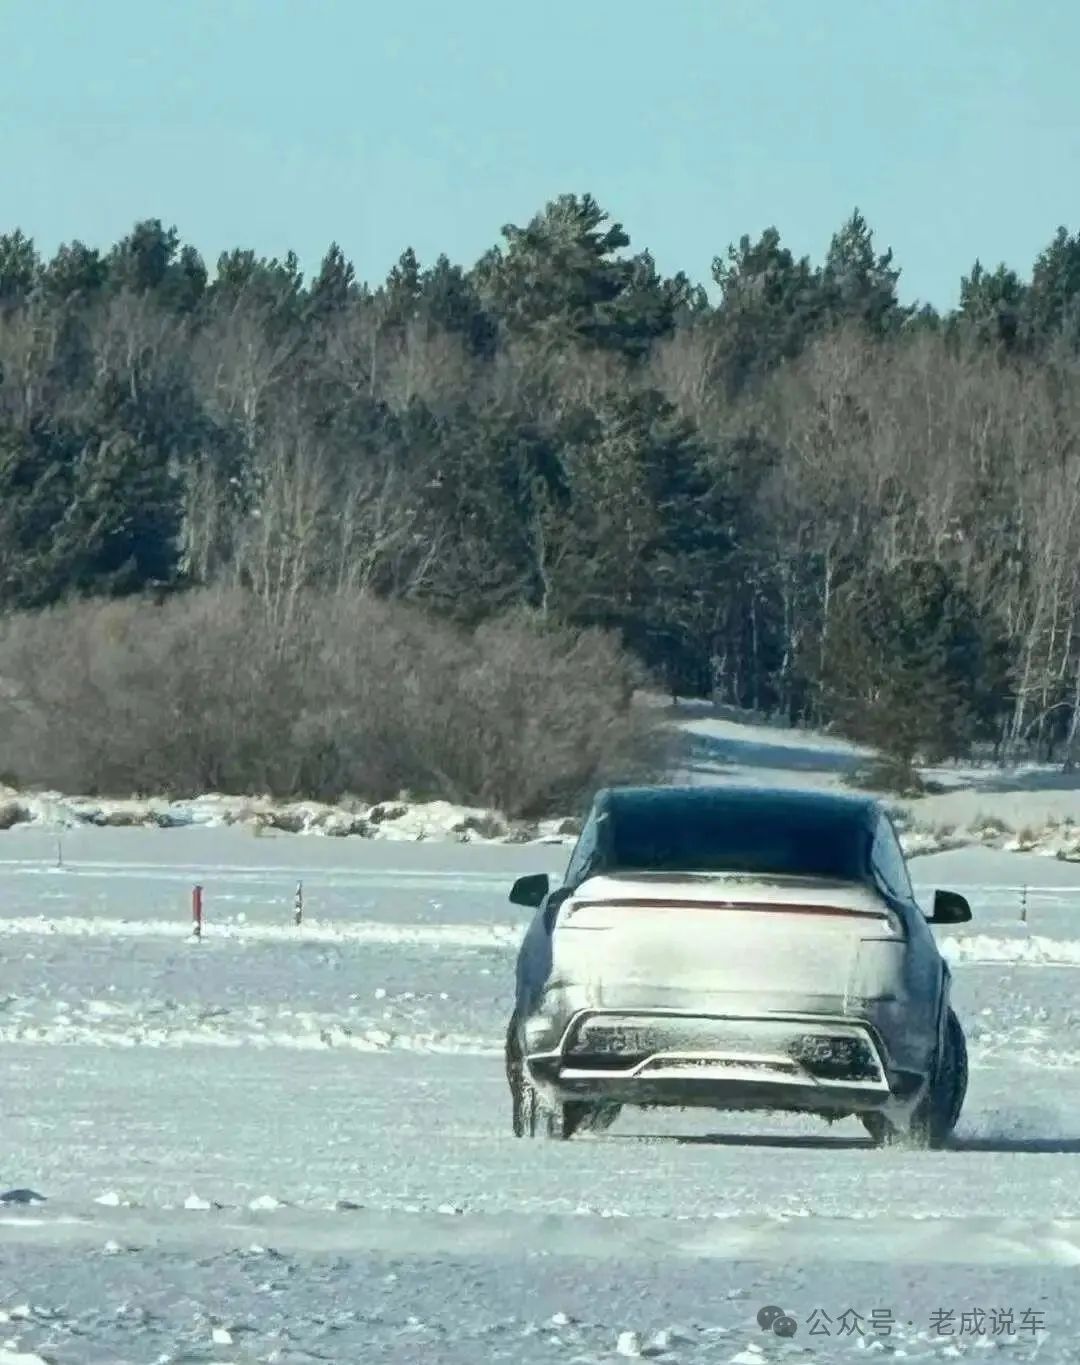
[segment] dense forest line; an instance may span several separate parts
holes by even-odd
[[[44,260],[20,231],[0,237],[0,609],[27,639],[26,614],[83,596],[150,595],[156,602],[197,588],[247,595],[269,640],[287,641],[317,599],[399,601],[455,622],[464,633],[510,614],[549,630],[602,627],[664,687],[865,737],[899,759],[955,757],[986,741],[1003,757],[1032,748],[1069,761],[1080,739],[1080,238],[1061,228],[1025,276],[975,263],[950,314],[900,304],[897,266],[857,212],[838,230],[821,264],[793,256],[774,229],[732,246],[713,263],[713,297],[683,274],[667,279],[590,196],[563,195],[468,268],[405,251],[384,283],[364,284],[336,245],[306,281],[294,256],[267,260],[246,249],[221,255],[213,272],[175,230],[148,219],[107,252],[73,242]]]

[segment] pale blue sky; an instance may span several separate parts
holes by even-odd
[[[23,227],[47,251],[74,237],[105,246],[141,217],[160,216],[213,261],[222,248],[243,245],[271,255],[294,247],[309,270],[336,238],[364,278],[379,279],[409,243],[427,264],[442,250],[466,265],[495,241],[504,222],[523,222],[557,192],[591,192],[667,272],[682,268],[702,282],[729,241],[775,224],[792,249],[820,258],[833,231],[857,203],[904,270],[902,295],[948,306],[977,254],[990,266],[1003,259],[1025,273],[1058,224],[1080,228],[1080,0],[514,0],[0,0],[0,229]]]

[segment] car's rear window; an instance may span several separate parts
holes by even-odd
[[[727,805],[691,802],[668,805],[648,801],[613,812],[610,851],[613,868],[675,872],[724,871],[769,875],[798,875],[858,881],[865,877],[867,833],[861,822],[843,813],[786,803],[775,807]]]

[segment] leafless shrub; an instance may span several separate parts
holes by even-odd
[[[634,674],[615,642],[602,634],[539,626],[527,617],[496,620],[469,634],[407,606],[340,594],[300,594],[286,632],[252,592],[203,590],[156,605],[144,600],[88,602],[11,616],[0,622],[0,767],[24,785],[95,795],[230,793],[337,800],[348,794],[371,801],[399,794],[491,806],[514,818],[564,808],[601,781],[644,775],[655,752],[648,723],[632,704]]]

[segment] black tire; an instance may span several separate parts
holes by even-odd
[[[609,1130],[619,1116],[622,1110],[622,1105],[613,1103],[592,1106],[592,1112],[589,1118],[587,1126],[590,1132],[603,1132]]]
[[[556,1128],[561,1121],[561,1135],[558,1131],[554,1135],[566,1138],[582,1132],[598,1133],[609,1129],[621,1111],[621,1105],[573,1101],[560,1104],[561,1118],[556,1120]]]
[[[947,1035],[950,1040],[950,1048],[952,1057],[951,1098],[949,1108],[948,1131],[950,1136],[955,1128],[961,1114],[966,1097],[969,1077],[968,1057],[965,1034],[959,1020],[950,1008],[947,1021]]]
[[[889,1145],[897,1140],[898,1131],[895,1127],[881,1112],[871,1111],[859,1115],[860,1121],[873,1142],[879,1146]]]
[[[620,1112],[620,1106],[591,1104],[583,1101],[553,1102],[544,1099],[529,1081],[524,1068],[515,1015],[511,1020],[507,1032],[505,1052],[507,1081],[511,1092],[512,1112],[512,1131],[516,1137],[544,1136],[558,1140],[568,1140],[580,1131],[601,1131],[610,1127]]]
[[[865,1129],[877,1145],[890,1145],[898,1143],[936,1151],[946,1145],[958,1121],[966,1095],[968,1080],[968,1061],[965,1035],[955,1012],[950,1008],[947,1015],[942,1053],[930,1087],[913,1114],[907,1131],[900,1130],[881,1112],[872,1112],[860,1116]]]
[[[581,1101],[544,1104],[547,1136],[560,1140],[568,1140],[585,1127],[590,1117],[591,1106]]]
[[[938,1151],[947,1144],[959,1117],[966,1094],[968,1075],[966,1040],[960,1023],[954,1011],[948,1010],[942,1054],[932,1086],[914,1114],[908,1138],[914,1146]]]
[[[512,1105],[512,1131],[516,1137],[535,1136],[538,1118],[536,1093],[525,1077],[517,1031],[516,1013],[509,1022],[505,1044],[505,1067]]]

